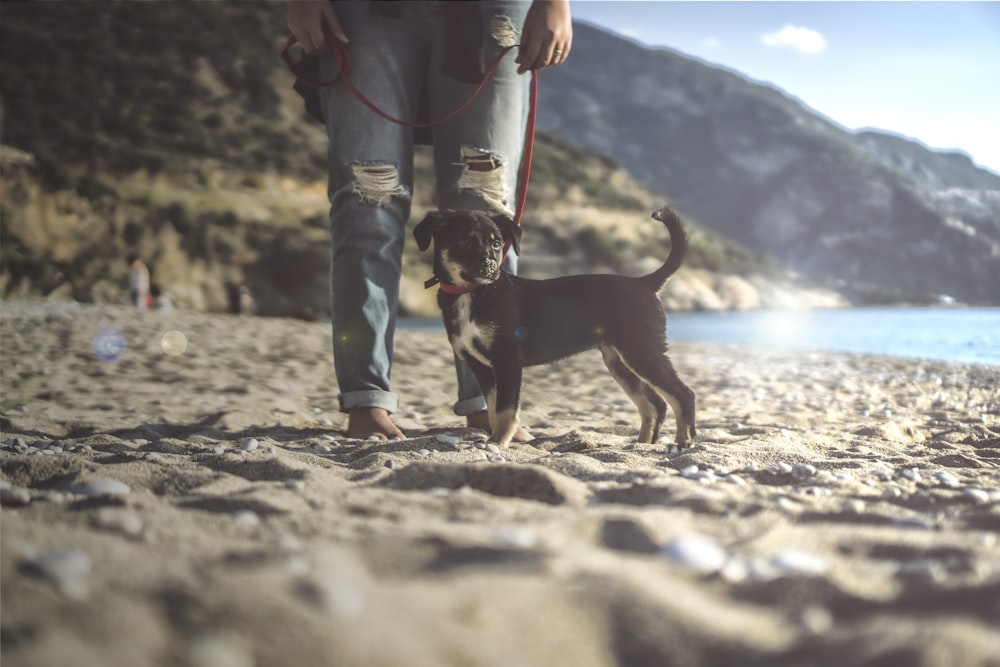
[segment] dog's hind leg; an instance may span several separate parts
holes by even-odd
[[[678,447],[682,449],[688,446],[696,436],[695,418],[696,414],[695,394],[679,378],[670,361],[665,354],[630,353],[623,350],[619,352],[626,367],[643,380],[671,406],[676,422],[676,440]]]
[[[600,349],[606,366],[613,377],[623,389],[637,407],[641,420],[638,441],[645,443],[653,443],[657,441],[662,423],[666,415],[667,403],[644,380],[631,371],[623,361],[617,349],[609,345],[602,345]]]

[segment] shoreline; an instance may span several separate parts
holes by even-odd
[[[5,303],[0,313],[2,622],[5,658],[18,665],[219,665],[771,664],[866,665],[892,658],[923,665],[997,665],[1000,589],[1000,367],[852,354],[790,351],[672,342],[670,355],[681,377],[699,396],[699,436],[693,448],[665,457],[663,445],[636,444],[637,414],[594,353],[526,370],[522,419],[538,440],[496,452],[452,414],[454,372],[443,332],[398,331],[394,375],[406,441],[370,442],[343,438],[344,416],[337,412],[329,328],[302,321],[183,313],[141,313],[116,307]],[[90,347],[95,332],[112,326],[122,332],[128,347],[117,362],[100,362]],[[184,333],[185,350],[166,340],[168,330]]]

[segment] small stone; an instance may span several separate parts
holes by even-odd
[[[295,491],[300,491],[304,490],[305,486],[304,480],[300,479],[289,478],[284,481],[284,486],[288,489]]]
[[[427,490],[428,495],[435,497],[446,497],[451,493],[451,489],[444,487],[432,487]]]
[[[958,486],[960,483],[959,479],[952,474],[946,471],[940,471],[933,474],[934,479],[943,485],[948,486]]]
[[[427,449],[423,448],[416,451],[417,454],[423,457],[425,457],[429,456],[431,452]]]
[[[661,555],[674,562],[689,568],[701,574],[711,574],[717,572],[723,568],[729,558],[727,553],[712,539],[698,534],[691,534],[675,538],[666,544],[661,550]]]
[[[367,443],[368,442],[380,442],[383,440],[377,435],[372,435],[366,438]]]
[[[739,486],[745,486],[747,483],[743,478],[736,474],[729,474],[723,479],[727,482]]]
[[[933,530],[934,526],[929,520],[924,517],[917,515],[913,515],[911,516],[902,518],[895,521],[893,525],[897,527],[920,530]]]
[[[324,426],[332,426],[333,422],[328,418],[323,418],[319,419],[319,423]]]
[[[491,442],[486,442],[486,449],[490,452],[494,454],[499,454],[500,450],[498,446]]]
[[[438,442],[442,444],[455,445],[461,442],[460,438],[443,433],[435,434],[434,439]]]
[[[259,525],[260,519],[257,513],[250,510],[243,510],[235,513],[232,518],[234,523],[239,526],[249,528],[255,527]]]
[[[71,485],[69,491],[74,494],[93,497],[102,496],[126,496],[130,494],[131,490],[129,486],[121,481],[109,478],[97,478],[88,482],[78,482]]]
[[[900,488],[893,486],[885,488],[880,496],[884,499],[895,499],[900,497],[903,495],[903,491]]]
[[[44,578],[55,584],[60,593],[72,599],[81,600],[87,597],[88,591],[88,578],[92,565],[90,557],[81,549],[72,547],[46,551],[26,564],[28,571]]]
[[[809,464],[800,464],[802,463],[792,466],[791,473],[795,476],[800,478],[811,477],[817,474],[817,469],[813,466]]]
[[[785,474],[792,473],[793,468],[790,464],[783,462],[778,462],[776,465],[778,472]]]
[[[830,568],[828,563],[822,556],[806,552],[790,550],[777,553],[769,559],[769,565],[780,575],[794,575],[817,576],[824,574]]]
[[[24,506],[30,504],[31,500],[31,494],[29,490],[22,487],[14,486],[3,480],[0,480],[0,505],[7,506]]]
[[[753,473],[758,472],[762,469],[758,461],[752,461],[744,467],[740,472],[749,473]]]
[[[212,448],[212,452],[217,455],[222,455],[225,451],[225,447],[221,445],[218,445]]]
[[[791,513],[801,513],[804,507],[799,503],[789,498],[780,495],[775,501],[778,507],[784,511]]]
[[[319,444],[314,445],[313,450],[318,454],[327,454],[332,451],[330,447],[324,444],[319,443]]]
[[[983,490],[975,488],[965,488],[962,492],[963,496],[970,499],[976,503],[980,504],[990,502],[990,494]]]
[[[257,449],[259,444],[257,439],[251,437],[246,439],[241,442],[239,446],[240,450],[247,452],[253,451]]]
[[[893,473],[890,471],[882,469],[877,469],[870,472],[871,476],[880,481],[890,481],[893,477]]]
[[[922,480],[921,476],[919,472],[916,468],[907,468],[900,471],[899,474],[903,478],[913,482],[918,482]]]
[[[864,512],[865,508],[865,502],[859,499],[848,499],[843,504],[843,510],[848,513],[855,514],[860,514]]]
[[[111,507],[102,507],[92,519],[93,525],[100,529],[118,533],[131,537],[137,537],[142,533],[143,523],[139,514],[133,510],[127,508]]]
[[[810,605],[802,610],[800,617],[800,622],[807,631],[815,635],[823,634],[831,630],[834,624],[834,618],[830,611],[823,607],[815,605]]]
[[[699,472],[699,469],[697,465],[692,464],[681,469],[679,474],[683,477],[687,478],[691,478]]]
[[[395,468],[395,463],[393,459],[387,459],[384,464],[384,467],[391,470]]]

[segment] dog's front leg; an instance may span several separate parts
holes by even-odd
[[[495,381],[494,406],[491,411],[491,423],[493,430],[490,440],[501,447],[507,447],[520,426],[519,413],[519,403],[522,378],[522,369],[515,352],[514,356],[497,355],[505,361],[494,362],[493,373]]]

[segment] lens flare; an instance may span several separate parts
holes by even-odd
[[[161,347],[164,353],[170,356],[174,357],[182,355],[186,351],[187,345],[187,341],[186,336],[181,332],[176,330],[172,330],[165,333],[161,339]]]
[[[126,338],[122,332],[113,328],[106,328],[99,331],[92,340],[92,350],[95,356],[100,360],[106,362],[114,362],[118,360],[125,354],[127,347]]]

